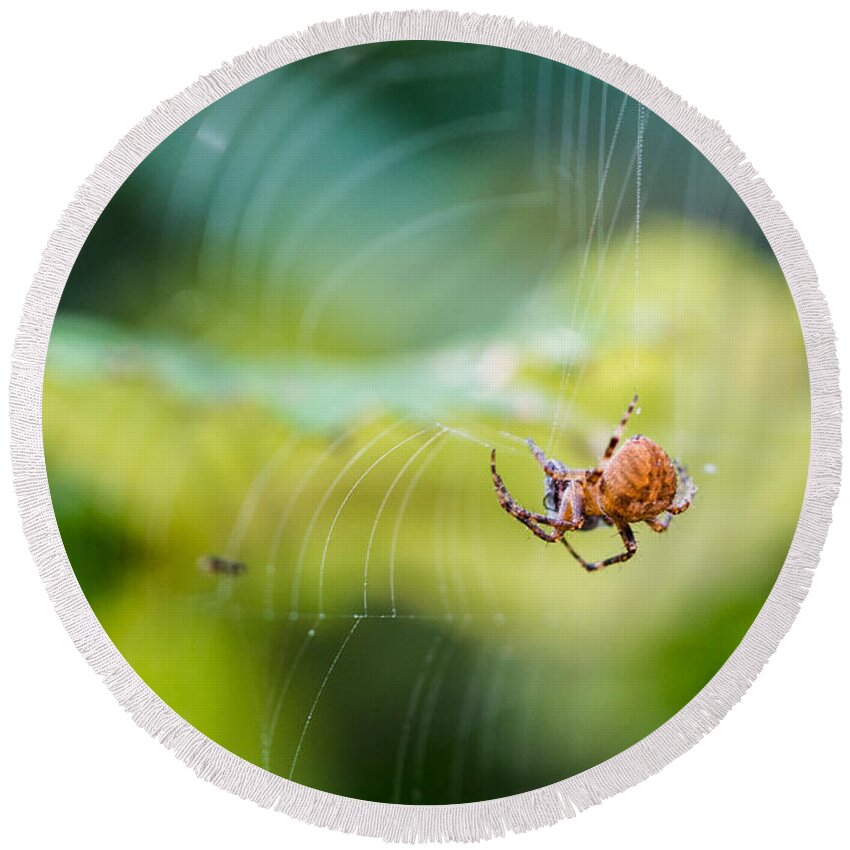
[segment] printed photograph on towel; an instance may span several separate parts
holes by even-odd
[[[409,804],[464,803],[518,794],[579,774],[640,742],[695,698],[732,654],[762,608],[789,551],[806,487],[810,435],[808,370],[799,320],[781,267],[746,205],[708,159],[657,114],[592,76],[547,59],[497,47],[402,40],[343,49],[295,62],[240,87],[190,118],[143,159],[98,218],[73,267],[53,327],[44,382],[43,437],[51,495],[65,550],[82,589],[109,638],[147,685],[194,728],[247,761],[302,785],[354,798]]]

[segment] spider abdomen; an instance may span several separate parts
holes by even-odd
[[[633,523],[653,518],[667,510],[673,503],[676,495],[678,480],[675,468],[666,452],[654,442],[639,434],[626,442],[614,456],[599,481],[599,502],[603,513],[616,522]]]

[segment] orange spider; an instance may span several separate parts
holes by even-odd
[[[683,468],[658,445],[643,435],[633,436],[615,453],[627,423],[639,400],[636,394],[611,438],[600,462],[593,469],[570,469],[559,461],[547,458],[542,450],[530,439],[526,442],[544,471],[546,492],[543,502],[548,514],[533,513],[520,506],[509,494],[495,466],[495,448],[491,453],[491,472],[497,496],[503,509],[527,526],[536,536],[549,543],[562,542],[578,562],[590,572],[612,564],[627,561],[636,554],[638,546],[630,524],[644,522],[657,533],[666,531],[673,517],[684,512],[691,504],[697,489]],[[587,562],[578,554],[565,537],[566,532],[592,530],[602,525],[616,526],[625,547],[624,552],[600,561]]]

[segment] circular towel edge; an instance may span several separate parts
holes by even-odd
[[[77,191],[49,241],[26,299],[13,354],[10,389],[11,447],[14,481],[25,534],[50,598],[76,646],[134,720],[206,780],[230,792],[312,824],[397,842],[480,840],[548,825],[575,814],[649,777],[697,743],[739,701],[791,625],[810,586],[831,519],[841,474],[841,404],[834,328],[813,267],[799,235],[770,189],[716,121],[710,120],[643,70],[580,40],[548,28],[499,16],[423,10],[362,15],[319,24],[238,56],[157,107],[119,142]],[[799,522],[786,561],[764,606],[736,650],[705,687],[684,708],[646,738],[603,763],[560,782],[519,795],[476,803],[419,806],[379,803],[343,797],[294,783],[252,764],[207,738],[168,707],[137,675],[110,640],[84,596],[64,550],[50,498],[42,438],[42,382],[52,324],[68,275],[91,229],[118,188],[153,148],[197,112],[249,81],[294,61],[341,48],[390,40],[439,40],[499,46],[545,57],[584,71],[628,94],[669,123],[707,157],[746,203],[775,252],[794,299],[805,340],[811,387],[811,449],[808,480]]]

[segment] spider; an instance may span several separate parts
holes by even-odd
[[[637,552],[637,543],[631,525],[643,521],[657,534],[666,531],[673,517],[684,512],[690,506],[697,489],[683,468],[658,445],[643,435],[633,436],[615,453],[629,419],[639,400],[635,395],[611,438],[599,464],[591,469],[570,469],[557,460],[549,459],[531,439],[526,442],[545,474],[544,514],[530,512],[518,504],[509,494],[495,464],[495,448],[491,453],[491,471],[497,497],[503,509],[525,525],[538,537],[549,543],[561,542],[578,562],[589,572],[631,559]],[[588,562],[577,553],[565,536],[568,532],[592,530],[603,525],[615,526],[622,540],[626,551],[600,561]]]

